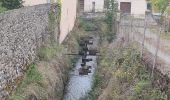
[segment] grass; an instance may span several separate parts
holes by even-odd
[[[36,95],[34,96],[41,100],[45,100],[55,95],[56,99],[58,98],[59,100],[62,96],[62,87],[66,81],[67,79],[67,77],[68,71],[71,66],[70,65],[74,62],[70,62],[75,58],[70,57],[64,58],[66,57],[64,54],[63,46],[59,46],[49,45],[45,47],[43,47],[39,50],[38,51],[38,55],[41,61],[38,64],[38,62],[35,64],[31,64],[28,68],[25,74],[23,79],[20,80],[20,84],[18,84],[18,88],[16,90],[8,99],[9,100],[23,100],[28,99],[30,95]],[[58,86],[58,88],[54,87],[57,86]],[[53,89],[49,88],[52,87],[53,87]],[[51,89],[50,91],[48,90]],[[56,85],[57,84],[59,85]]]
[[[97,68],[96,74],[97,74],[94,79],[94,82],[93,89],[90,93],[90,98],[93,100],[99,99],[99,97],[103,99],[104,100],[168,100],[167,98],[167,94],[164,93],[159,90],[159,88],[153,86],[152,80],[150,77],[150,73],[146,68],[140,61],[140,54],[136,48],[135,46],[131,45],[124,47],[119,48],[116,46],[108,45],[104,44],[104,46],[101,46],[101,55],[100,62]],[[96,85],[96,81],[100,83]],[[110,89],[107,88],[112,88]]]
[[[163,32],[162,34],[161,32],[161,38],[163,39],[170,40],[170,32],[167,33]]]
[[[40,83],[42,79],[42,77],[40,73],[38,71],[36,67],[38,67],[34,64],[33,64],[29,66],[29,68],[26,73],[26,81],[25,79],[24,83],[29,84],[33,82],[36,83]]]
[[[37,85],[41,87],[42,83],[42,79],[43,80],[41,75],[38,71],[37,69],[37,65],[33,64],[32,63],[29,67],[28,65],[28,70],[27,70],[25,75],[21,84],[18,84],[19,86],[16,90],[14,94],[7,99],[10,100],[24,100],[24,96],[28,94],[27,93],[28,86],[35,84],[33,85]],[[46,91],[42,89],[44,88],[39,89],[42,91],[44,91]]]
[[[100,95],[101,91],[100,91],[96,89],[94,89],[98,87],[99,88],[100,87],[102,82],[101,83],[102,79],[101,78],[103,77],[100,77],[99,73],[96,72],[93,79],[93,87],[92,85],[93,88],[91,89],[95,91],[91,91],[89,94],[90,96],[90,100],[97,100],[97,97]]]
[[[59,53],[57,52],[61,52],[63,49],[62,45],[49,45],[41,47],[38,51],[38,56],[41,61],[43,60],[48,61],[57,56],[59,56]]]
[[[161,39],[170,40],[170,32],[161,32]],[[152,28],[151,30],[150,28],[150,31],[156,34],[157,35],[158,35],[158,31],[157,30]]]

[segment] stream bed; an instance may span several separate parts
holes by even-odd
[[[91,66],[92,66],[91,71],[92,72],[87,75],[79,75],[79,68],[81,68],[81,58],[79,58],[74,69],[69,73],[70,77],[69,75],[70,78],[68,83],[66,87],[66,92],[65,92],[63,100],[87,100],[88,96],[88,94],[90,91],[92,87],[93,81],[93,75],[95,71],[96,66],[97,68],[96,56],[87,56],[87,58],[91,58],[94,60],[86,63],[88,64],[86,65]]]

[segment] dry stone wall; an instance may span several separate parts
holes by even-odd
[[[41,4],[43,5],[39,5],[30,7],[26,7],[19,9],[13,10],[0,14],[0,98],[4,98],[5,96],[9,95],[9,91],[6,89],[8,85],[14,83],[17,78],[23,75],[24,71],[25,70],[27,65],[33,63],[36,58],[36,53],[37,49],[41,47],[41,46],[48,38],[50,34],[48,32],[48,13],[50,9],[50,5],[48,4]],[[13,88],[17,87],[13,84],[12,87]]]

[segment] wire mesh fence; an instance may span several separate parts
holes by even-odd
[[[146,59],[146,57],[148,62],[149,60],[149,63],[152,63],[152,74],[151,74],[153,77],[153,72],[155,68],[161,69],[162,73],[170,75],[169,74],[170,68],[167,67],[170,62],[169,63],[170,55],[170,48],[169,43],[170,45],[170,39],[165,39],[162,37],[162,33],[164,33],[165,29],[165,24],[164,24],[161,26],[159,26],[152,15],[153,14],[148,13],[145,15],[140,15],[128,14],[120,13],[118,14],[117,23],[118,21],[117,30],[118,36],[128,43],[130,42],[134,42],[134,41],[138,43],[138,47],[140,48],[141,56],[142,59]],[[157,65],[162,64],[161,67]],[[168,22],[166,21],[164,20],[164,22]],[[168,26],[166,25],[166,27],[170,27]],[[162,67],[163,65],[164,63],[164,67]],[[146,53],[147,52],[149,53]],[[151,55],[148,55],[149,54]],[[157,66],[159,67],[156,67]]]

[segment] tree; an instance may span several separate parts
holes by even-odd
[[[21,0],[0,0],[1,3],[2,1],[2,6],[6,8],[11,10],[12,9],[16,9],[22,7],[22,5],[23,1]]]
[[[170,1],[170,0],[151,0],[152,4],[152,5],[154,9],[155,10],[159,11],[162,15],[163,14],[169,5]]]
[[[107,5],[106,8],[107,9],[106,14],[106,22],[108,25],[108,34],[106,35],[108,35],[107,39],[110,44],[113,40],[115,36],[116,29],[112,29],[115,28],[117,15],[117,10],[118,6],[116,0],[106,0],[105,3]]]

